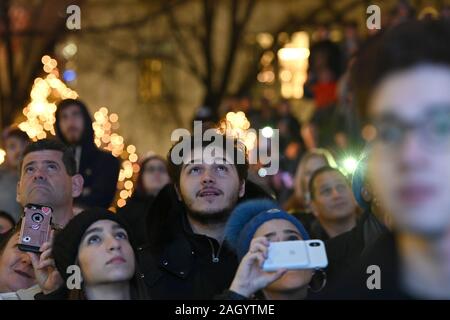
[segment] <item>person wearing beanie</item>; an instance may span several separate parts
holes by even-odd
[[[371,149],[367,148],[362,154],[358,162],[355,170],[352,176],[352,182],[351,180],[353,194],[358,204],[364,211],[363,216],[368,213],[372,214],[382,223],[389,228],[391,222],[390,216],[385,213],[382,209],[379,202],[374,195],[373,190],[368,180],[367,173],[367,163],[370,150]]]
[[[68,289],[63,286],[53,297],[61,298],[63,291],[66,299],[112,300],[147,299],[146,291],[140,275],[137,270],[137,264],[133,247],[134,242],[128,226],[120,217],[105,209],[93,208],[76,215],[63,230],[56,235],[53,245],[52,252],[56,267],[66,284],[71,283],[69,277],[74,274],[69,267],[74,265],[79,267],[81,274],[81,281],[80,288]],[[51,295],[43,299],[52,299]]]
[[[255,296],[264,299],[279,299],[283,300],[292,299],[306,299],[309,285],[313,276],[313,270],[308,269],[288,271],[283,269],[275,272],[266,272],[262,270],[262,266],[267,257],[268,248],[271,242],[282,241],[309,240],[309,235],[300,221],[280,208],[277,203],[270,200],[259,199],[245,202],[237,206],[232,213],[225,230],[225,239],[237,254],[240,264],[230,288],[221,298],[234,299],[243,299]]]
[[[326,241],[325,244],[328,255],[329,264],[326,270],[327,274],[328,287],[332,287],[335,282],[339,280],[342,273],[356,263],[366,248],[369,248],[380,236],[388,231],[386,227],[380,220],[384,222],[388,221],[386,216],[377,203],[367,177],[367,162],[370,150],[367,147],[360,157],[352,177],[351,185],[353,194],[358,205],[364,210],[361,216],[357,219],[356,226],[351,230]]]

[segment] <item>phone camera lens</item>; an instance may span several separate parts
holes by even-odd
[[[37,213],[36,213],[32,215],[32,221],[37,223],[41,223],[44,219],[44,218],[41,214]]]
[[[23,238],[23,242],[30,242],[31,241],[31,237],[27,236]]]
[[[309,243],[309,246],[313,247],[317,247],[321,245],[320,244],[319,242],[313,242]]]

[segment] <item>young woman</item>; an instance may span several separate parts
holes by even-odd
[[[234,279],[229,289],[222,298],[231,298],[235,297],[246,298],[255,298],[279,300],[306,299],[314,273],[312,269],[294,270],[279,270],[275,272],[266,272],[262,270],[262,265],[267,258],[268,248],[271,242],[282,241],[309,240],[309,236],[301,223],[296,218],[279,208],[275,202],[268,200],[252,200],[239,205],[233,212],[227,224],[225,233],[226,241],[237,253],[240,263]],[[321,289],[325,283],[320,284]]]
[[[56,267],[66,283],[68,278],[79,270],[81,275],[80,289],[68,289],[64,287],[56,294],[61,298],[63,294],[68,299],[105,300],[119,300],[144,299],[148,298],[143,280],[137,270],[137,265],[130,232],[126,224],[116,215],[104,209],[97,208],[87,210],[74,217],[64,229],[56,235],[52,250]],[[76,276],[72,280],[76,282]]]
[[[127,202],[126,206],[118,210],[118,215],[125,220],[130,227],[135,237],[135,241],[140,245],[146,242],[146,238],[145,219],[152,203],[156,196],[162,188],[170,182],[170,178],[168,174],[166,161],[162,157],[155,155],[145,158],[142,162],[138,177],[136,183],[136,188],[132,196]]]

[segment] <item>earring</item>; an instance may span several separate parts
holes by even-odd
[[[316,269],[313,275],[313,278],[310,283],[308,287],[311,292],[313,293],[317,293],[323,290],[326,285],[327,281],[327,276],[325,271],[321,269]],[[312,282],[314,282],[313,280],[316,275],[319,274],[316,272],[320,272],[321,282],[321,283],[318,289],[314,289],[311,285]]]

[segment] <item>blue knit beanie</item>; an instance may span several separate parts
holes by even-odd
[[[260,226],[266,222],[275,219],[283,219],[292,223],[298,230],[304,240],[308,240],[309,236],[304,227],[298,219],[281,209],[277,203],[273,201],[265,199],[260,199],[258,200],[250,200],[242,203],[234,209],[229,219],[225,229],[225,239],[227,242],[236,253],[240,261],[248,251],[255,233]]]

